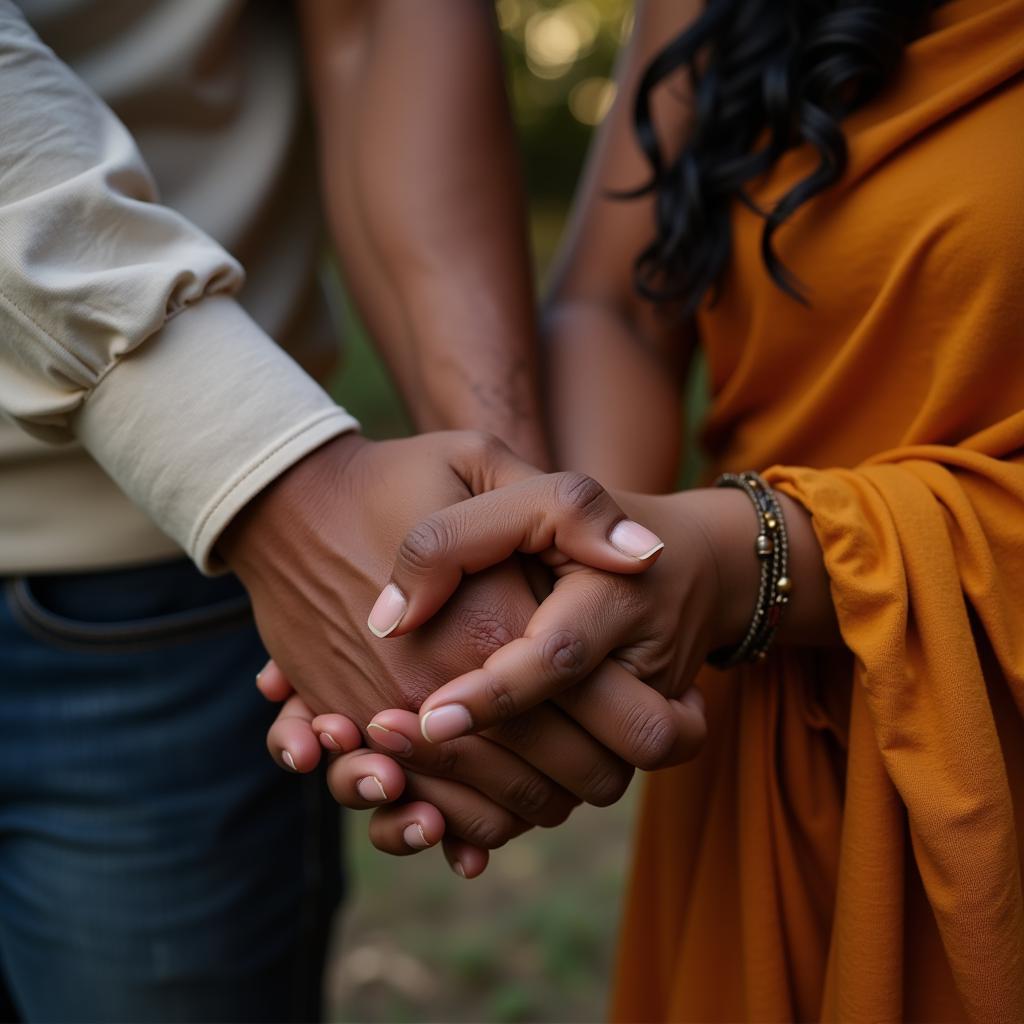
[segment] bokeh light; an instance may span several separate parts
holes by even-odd
[[[611,64],[632,23],[632,0],[497,0],[496,10],[505,45],[509,88],[524,150],[528,187],[536,205],[550,202],[552,210],[563,207],[566,195],[571,192],[590,130],[604,117],[614,95],[608,82]]]
[[[527,20],[524,37],[526,59],[531,72],[542,78],[557,78],[564,74],[583,56],[591,51],[601,25],[597,9],[587,0],[576,0],[558,8],[535,13]]]
[[[574,85],[569,95],[569,109],[573,116],[582,124],[594,126],[602,121],[613,103],[616,91],[615,83],[608,78],[595,76],[583,80]]]

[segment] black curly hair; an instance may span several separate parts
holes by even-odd
[[[626,196],[654,195],[656,235],[635,261],[635,285],[640,293],[653,301],[677,304],[691,314],[707,294],[713,295],[731,251],[730,205],[738,198],[765,220],[761,243],[763,261],[777,286],[798,301],[805,301],[795,278],[780,261],[772,245],[775,232],[798,207],[837,181],[845,169],[848,151],[840,122],[851,112],[868,102],[892,78],[908,41],[919,31],[937,0],[709,0],[702,15],[654,57],[643,74],[635,100],[634,128],[652,171],[649,181]],[[694,106],[692,130],[682,151],[671,157],[662,152],[651,114],[651,95],[658,86],[680,70],[691,79]],[[745,191],[748,182],[770,169],[785,151],[807,142],[818,154],[817,168],[792,187],[771,210],[760,210]]]

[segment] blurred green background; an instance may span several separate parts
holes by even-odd
[[[348,820],[352,897],[339,925],[328,974],[328,1013],[335,1021],[544,1022],[597,1021],[603,1018],[635,797],[629,796],[612,809],[581,809],[558,830],[536,830],[497,852],[483,877],[467,883],[451,874],[439,850],[404,859],[387,859],[368,846],[365,817],[353,813]],[[519,128],[531,207],[531,228],[539,280],[555,250],[591,131],[609,107],[614,92],[610,77],[615,54],[629,30],[631,4],[625,0],[498,0],[496,8],[505,43],[509,90]],[[387,437],[407,433],[408,426],[389,379],[346,304],[347,359],[333,386],[338,399],[359,417],[370,436]]]

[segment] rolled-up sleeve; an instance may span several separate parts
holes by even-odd
[[[129,133],[102,101],[37,38],[11,0],[0,0],[0,409],[30,433],[56,443],[77,437],[126,493],[206,571],[216,570],[210,555],[219,532],[258,490],[312,449],[357,424],[262,331],[230,296],[244,283],[242,268],[219,245],[174,211],[159,204],[155,185]]]

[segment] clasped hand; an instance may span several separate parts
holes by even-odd
[[[461,874],[478,874],[491,850],[532,825],[557,825],[580,800],[603,805],[619,799],[636,767],[651,769],[681,762],[697,753],[705,733],[702,702],[689,683],[708,652],[722,640],[716,633],[721,590],[708,523],[676,497],[610,496],[597,482],[578,474],[540,474],[491,437],[449,432],[382,444],[347,435],[306,458],[255,502],[225,537],[220,550],[251,593],[258,627],[274,660],[261,677],[261,689],[275,700],[295,689],[267,737],[272,754],[299,772],[315,767],[322,745],[331,753],[328,782],[335,798],[347,807],[380,807],[370,825],[374,843],[390,853],[408,853],[445,839],[446,854]],[[549,593],[538,605],[525,557],[547,567]]]

